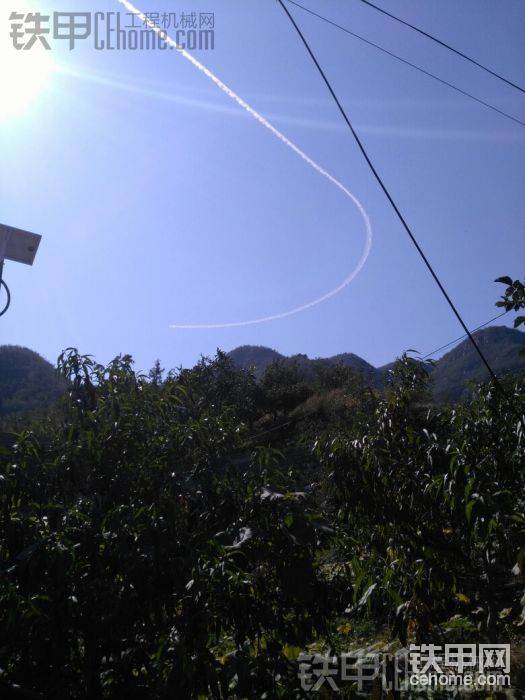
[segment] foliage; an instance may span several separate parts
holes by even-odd
[[[64,390],[64,386],[54,367],[38,354],[26,348],[16,346],[6,345],[0,347],[0,416],[38,410],[52,405],[62,394]]]
[[[497,278],[496,282],[504,283],[507,287],[500,301],[496,302],[496,306],[503,307],[507,311],[517,311],[525,309],[525,284],[519,280],[513,280],[508,276]],[[525,316],[518,316],[514,321],[514,327],[516,328],[525,323]]]
[[[355,384],[355,375],[336,369],[320,373],[316,396],[331,405],[337,395],[345,409],[313,410],[311,391],[294,367],[273,364],[260,384],[250,370],[238,369],[224,352],[201,360],[195,368],[164,374],[159,363],[147,377],[135,374],[130,356],[118,357],[106,367],[70,349],[58,361],[68,389],[60,408],[11,436],[0,450],[0,617],[0,691],[8,697],[16,686],[28,697],[81,698],[301,697],[294,659],[302,649],[336,647],[350,630],[388,630],[400,640],[433,640],[449,634],[464,642],[480,637],[506,641],[509,630],[519,633],[520,591],[511,572],[520,556],[524,531],[524,437],[515,415],[489,385],[480,387],[468,404],[439,408],[428,405],[428,374],[422,364],[404,357],[393,369],[388,391],[379,394]],[[507,381],[517,412],[525,411],[524,381]]]
[[[314,389],[320,392],[324,392],[342,388],[345,392],[353,392],[362,386],[363,382],[360,374],[350,367],[340,364],[315,363],[315,375]]]
[[[268,401],[268,407],[276,413],[280,411],[284,412],[292,410],[297,406],[305,401],[311,393],[311,390],[305,381],[301,373],[297,364],[286,364],[281,361],[274,361],[266,370],[262,380],[262,388]]]
[[[342,388],[345,383],[343,376],[346,371],[349,381],[352,375],[365,387],[373,391],[383,390],[388,382],[389,373],[394,363],[375,368],[357,355],[346,353],[327,358],[310,359],[304,354],[291,357],[280,356],[272,349],[256,346],[242,346],[228,353],[239,368],[252,368],[256,377],[260,382],[271,363],[277,361],[281,366],[295,367],[305,382],[310,385],[314,393],[330,390],[322,375],[324,371],[331,377],[331,389]],[[431,398],[436,403],[461,400],[470,395],[471,384],[488,379],[488,373],[479,356],[467,338],[436,361],[431,372]],[[525,333],[503,326],[482,329],[474,334],[477,342],[497,374],[522,374],[525,369],[525,363],[519,355],[525,353]]]
[[[525,283],[519,280],[512,280],[509,276],[497,278],[496,282],[506,284],[506,290],[500,301],[497,302],[496,305],[503,308],[507,311],[520,311],[525,309]],[[517,328],[525,323],[525,315],[520,315],[515,318],[514,323],[514,328]],[[525,356],[525,347],[520,352],[521,356]]]
[[[286,359],[282,355],[273,349],[262,346],[244,345],[236,348],[227,354],[233,361],[236,366],[242,369],[249,370],[253,370],[257,379],[261,379],[267,367],[273,362]]]
[[[245,378],[251,376],[259,386],[267,369],[275,362],[293,371],[297,370],[311,392],[318,397],[337,389],[353,394],[356,383],[373,392],[383,390],[392,365],[376,368],[354,354],[344,353],[330,358],[310,359],[304,354],[286,358],[273,350],[258,346],[242,346],[224,355],[223,366],[228,359],[234,368],[245,370]],[[16,419],[30,412],[37,412],[53,406],[65,389],[53,366],[28,348],[0,346],[0,418]],[[486,369],[468,341],[465,341],[438,360],[432,373],[432,398],[435,402],[456,401],[469,395],[469,383],[487,379]],[[525,368],[524,360],[518,355],[525,353],[525,333],[505,327],[493,327],[478,332],[475,337],[497,373],[522,373]],[[151,382],[161,385],[165,373],[158,360],[148,375]],[[258,403],[262,395],[256,397],[251,386],[249,396],[250,403]],[[207,376],[205,368],[201,366],[202,384],[206,382]],[[513,308],[520,302],[514,292]],[[517,317],[515,324],[519,324],[524,317]],[[518,283],[513,283],[513,289],[519,291]],[[194,368],[185,372],[196,373]]]
[[[324,623],[323,602],[326,597],[314,563],[320,540],[316,517],[305,495],[273,493],[273,483],[278,482],[277,456],[264,449],[253,452],[239,469],[234,464],[245,430],[238,414],[246,411],[239,388],[251,382],[242,372],[232,375],[223,354],[167,381],[162,388],[133,373],[131,357],[119,357],[105,368],[71,350],[59,360],[69,388],[61,420],[49,420],[19,435],[13,454],[3,456],[0,514],[2,531],[0,614],[4,623],[0,632],[1,666],[10,683],[57,697],[164,697],[226,692],[230,684],[246,685],[254,673],[262,687],[272,686],[278,669],[287,661],[281,652],[284,644],[303,644]],[[234,654],[222,663],[210,652],[228,634],[234,641]],[[227,397],[236,397],[237,404],[226,407]]]
[[[482,364],[478,354],[469,340],[465,339],[462,343],[437,361],[431,373],[431,384],[433,397],[436,402],[455,401],[469,397],[472,393],[472,384],[488,379],[488,371]],[[525,361],[520,355],[520,351],[525,350],[525,332],[501,326],[494,326],[474,333],[474,337],[481,348],[489,363],[498,376],[523,374],[525,370]]]
[[[348,610],[355,614],[365,603],[378,619],[389,623],[404,643],[411,632],[420,641],[428,641],[448,617],[467,610],[480,632],[494,633],[505,596],[517,610],[519,590],[509,590],[510,574],[524,538],[524,473],[525,446],[519,423],[505,400],[487,387],[479,390],[474,400],[465,405],[439,411],[417,408],[426,382],[424,368],[405,358],[395,372],[390,398],[380,401],[363,432],[319,441],[316,448],[327,470],[326,487],[338,527],[339,547],[354,576]],[[522,383],[511,392],[519,412],[525,408]]]
[[[227,354],[218,349],[216,357],[213,361],[203,357],[193,369],[180,369],[176,376],[178,385],[185,391],[187,407],[195,417],[201,415],[203,409],[217,414],[231,407],[235,407],[237,417],[243,420],[252,421],[262,400],[261,391],[251,370],[239,370]]]

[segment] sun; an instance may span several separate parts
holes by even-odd
[[[54,65],[51,56],[53,50],[47,50],[38,42],[28,50],[15,48],[10,34],[12,29],[9,12],[0,19],[0,82],[1,86],[0,109],[0,124],[21,115],[28,110],[34,100],[47,87]],[[26,16],[31,10],[25,8],[19,11]],[[20,41],[26,43],[30,36],[26,34]],[[16,2],[18,12],[20,4]]]

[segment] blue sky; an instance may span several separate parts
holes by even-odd
[[[5,275],[14,296],[10,312],[1,319],[0,342],[26,345],[53,361],[63,348],[73,345],[105,362],[120,352],[131,352],[141,370],[150,367],[158,356],[166,367],[191,365],[201,355],[247,343],[271,346],[286,354],[304,352],[313,357],[353,351],[378,366],[411,347],[426,353],[461,334],[457,323],[376,184],[295,33],[276,1],[242,0],[173,3],[136,0],[142,11],[215,12],[215,50],[196,52],[197,57],[293,141],[354,192],[368,210],[374,233],[373,248],[365,268],[346,290],[324,304],[287,319],[243,328],[206,330],[173,330],[169,324],[235,321],[283,311],[329,291],[354,267],[363,245],[363,224],[352,203],[233,103],[175,51],[96,51],[88,40],[71,52],[62,45],[50,52],[57,67],[45,87],[16,119],[0,121],[0,221],[44,234],[34,268],[6,264]],[[525,203],[525,129],[480,106],[292,7],[387,185],[471,327],[493,316],[500,286],[493,283],[495,276],[523,276]],[[525,11],[520,0],[391,0],[383,6],[435,34],[515,81],[523,83]],[[525,96],[354,0],[303,0],[306,5],[524,120]],[[35,11],[120,11],[119,3],[96,0],[73,8],[70,1],[32,1]],[[1,71],[16,70],[14,60]]]

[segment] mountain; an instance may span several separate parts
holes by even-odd
[[[433,393],[437,400],[456,400],[464,397],[468,390],[467,383],[473,381],[480,381],[488,378],[489,374],[470,341],[467,339],[441,358],[437,363],[432,373]],[[525,348],[525,332],[501,326],[494,326],[479,331],[473,334],[476,341],[495,373],[500,376],[525,372],[525,358],[518,353]]]
[[[228,353],[237,367],[244,369],[254,368],[257,379],[261,379],[267,367],[275,361],[279,361],[285,364],[293,364],[298,366],[305,380],[310,381],[315,377],[315,364],[340,365],[352,368],[365,376],[375,387],[380,379],[380,372],[370,364],[360,357],[352,353],[343,353],[331,357],[311,359],[305,354],[298,354],[291,356],[285,356],[273,349],[262,346],[245,345],[236,348]]]
[[[325,363],[331,365],[340,365],[348,367],[361,374],[367,383],[372,386],[377,387],[382,384],[382,372],[359,356],[352,353],[343,353],[327,358],[318,360],[318,362]]]
[[[261,346],[243,345],[229,352],[228,354],[238,368],[245,369],[253,368],[258,379],[262,377],[267,367],[275,361],[279,360],[283,361],[287,358],[276,351],[267,347]]]
[[[24,347],[5,345],[0,347],[0,416],[45,408],[53,404],[64,392],[64,385],[51,364],[37,353]],[[377,368],[353,353],[343,353],[331,357],[311,359],[303,353],[288,357],[273,349],[262,346],[244,345],[233,350],[228,354],[237,366],[246,369],[254,366],[257,379],[262,378],[267,367],[276,360],[297,365],[306,381],[311,381],[315,376],[315,366],[321,364],[347,366],[359,372],[370,387],[379,388],[384,385],[392,363]],[[465,340],[437,361],[431,372],[431,381],[434,398],[438,401],[457,400],[468,395],[468,382],[484,380],[489,375],[469,340]],[[474,336],[497,375],[525,373],[525,357],[520,357],[519,352],[525,348],[525,333],[511,328],[494,326],[476,332]]]
[[[261,346],[244,345],[233,350],[228,354],[237,366],[247,369],[253,367],[259,380],[267,368],[275,359],[285,363],[296,363],[307,381],[314,377],[316,364],[324,363],[330,365],[339,364],[350,367],[360,373],[371,387],[384,387],[388,373],[394,362],[377,368],[353,353],[345,353],[326,358],[311,359],[303,354],[287,357],[272,349]],[[468,382],[485,380],[489,374],[468,338],[454,348],[438,360],[431,372],[431,385],[435,399],[439,401],[460,399],[468,393]],[[474,336],[497,375],[501,375],[525,372],[525,358],[519,355],[520,350],[525,349],[525,333],[503,326],[496,326],[477,331]]]
[[[340,365],[351,368],[363,375],[366,381],[372,386],[376,387],[382,384],[382,375],[381,371],[357,355],[350,353],[342,353],[331,357],[310,359],[306,354],[298,354],[291,356],[285,356],[275,350],[262,346],[245,345],[236,348],[228,353],[229,356],[239,368],[248,369],[252,368],[257,379],[261,379],[269,365],[273,362],[278,361],[286,365],[294,365],[298,367],[305,381],[312,381],[316,376],[315,367],[321,365]]]
[[[64,391],[64,385],[53,366],[36,352],[20,346],[5,345],[0,347],[0,415],[4,415],[36,410],[47,407],[56,401]]]

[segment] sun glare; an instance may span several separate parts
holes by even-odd
[[[50,75],[53,69],[53,62],[51,56],[52,50],[46,50],[39,41],[27,50],[15,48],[11,36],[12,24],[8,13],[0,23],[0,72],[1,82],[0,105],[0,123],[20,115],[26,111],[34,100],[45,88],[49,81]],[[30,34],[25,34],[20,41],[25,45],[30,38]],[[25,14],[27,10],[20,11]]]

